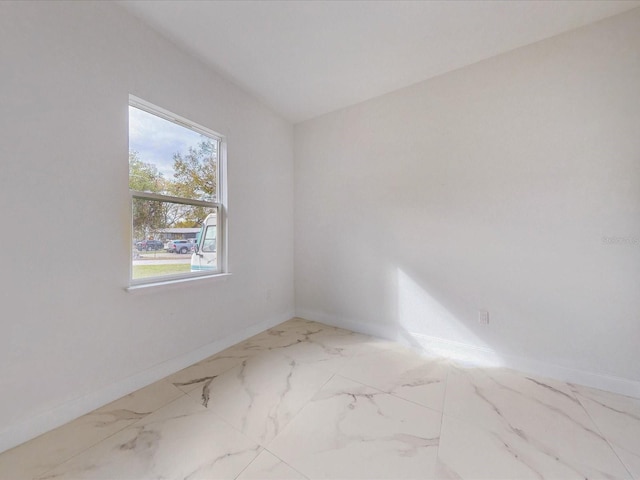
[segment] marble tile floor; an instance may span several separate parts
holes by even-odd
[[[640,400],[508,370],[471,368],[420,353],[388,341],[300,319],[292,319],[164,379],[0,455],[0,480],[81,479],[137,480],[142,479],[518,479],[640,479]]]

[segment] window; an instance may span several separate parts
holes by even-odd
[[[205,128],[134,97],[130,97],[129,110],[129,186],[131,198],[132,237],[131,274],[132,285],[214,274],[223,272],[222,231],[224,211],[221,201],[222,176],[221,157],[222,138]]]

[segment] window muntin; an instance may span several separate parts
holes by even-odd
[[[131,199],[132,235],[131,284],[147,283],[222,272],[221,262],[216,260],[214,266],[204,271],[192,257],[197,256],[197,249],[190,246],[189,251],[185,253],[183,248],[177,251],[167,249],[169,240],[194,238],[210,214],[220,220],[224,212],[221,203],[220,160],[221,138],[211,131],[145,102],[131,97],[129,109],[129,184]],[[156,247],[151,250],[141,249],[142,243],[152,241]],[[222,246],[216,234],[216,250]],[[157,248],[161,240],[166,248]]]

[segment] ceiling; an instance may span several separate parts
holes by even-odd
[[[640,6],[640,1],[579,1],[575,0],[539,1],[292,1],[154,1],[122,0],[120,4],[176,44],[192,53],[292,122],[297,123],[410,85],[464,66]]]

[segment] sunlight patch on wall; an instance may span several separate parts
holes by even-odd
[[[402,330],[406,341],[414,346],[418,346],[427,353],[454,359],[461,362],[485,366],[500,366],[504,364],[500,356],[487,344],[471,331],[449,310],[423,287],[401,269],[397,267],[396,274],[397,296],[397,312],[398,326]]]

